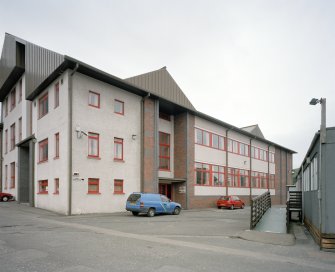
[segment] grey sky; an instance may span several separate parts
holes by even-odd
[[[154,70],[165,66],[194,105],[196,109],[224,121],[240,127],[258,123],[266,138],[298,152],[294,157],[294,167],[299,166],[320,123],[320,105],[310,107],[308,103],[312,97],[327,97],[327,126],[335,126],[335,1],[327,0],[301,1],[285,0],[243,1],[234,0],[228,1],[180,1],[127,1],[34,1],[0,0],[0,43],[3,43],[4,35],[7,32],[62,54],[71,56],[119,77],[124,78]]]

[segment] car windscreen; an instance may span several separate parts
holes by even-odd
[[[142,196],[139,194],[132,194],[128,197],[127,201],[134,202],[135,202]]]
[[[229,197],[228,196],[225,196],[221,197],[221,200],[229,201]]]

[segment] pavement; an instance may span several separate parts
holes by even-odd
[[[156,216],[152,218],[145,216],[133,216],[127,212],[108,214],[96,214],[72,216],[66,216],[12,202],[8,203],[0,203],[0,271],[37,272],[71,272],[130,271],[142,272],[147,271],[183,271],[207,271],[211,270],[228,271],[293,271],[334,271],[335,265],[335,253],[321,252],[303,225],[294,224],[292,227],[295,243],[288,245],[267,242],[276,240],[269,236],[265,238],[261,232],[248,231],[249,223],[250,209],[246,208],[242,210],[220,210],[216,209],[194,210],[183,210],[179,216]],[[248,240],[240,234],[246,233]]]

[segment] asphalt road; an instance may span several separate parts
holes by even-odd
[[[335,271],[335,254],[321,251],[303,227],[295,225],[293,229],[297,240],[293,246],[282,246],[250,241],[238,238],[240,233],[248,229],[250,209],[238,210],[218,210],[214,209],[182,211],[179,216],[157,216],[150,218],[143,216],[133,217],[131,213],[103,214],[73,216],[69,217],[14,203],[0,203],[0,272],[15,271],[43,272],[50,271],[74,272],[125,271],[156,271],[161,272],[212,271],[273,271]]]

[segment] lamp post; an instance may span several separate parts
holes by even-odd
[[[319,232],[322,233],[322,181],[323,176],[322,169],[322,144],[326,144],[326,98],[319,98],[321,99],[312,98],[309,104],[311,105],[315,105],[319,103],[321,104],[321,115],[320,136],[320,144],[319,149],[320,147],[319,156],[319,167],[318,171],[319,177],[318,188],[318,192],[319,212]],[[320,239],[320,249],[321,247],[321,237]]]

